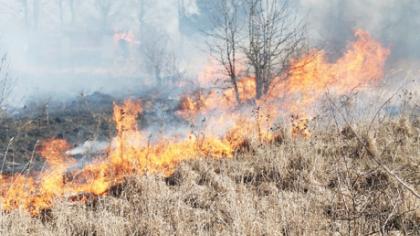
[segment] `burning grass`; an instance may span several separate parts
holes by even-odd
[[[360,235],[385,233],[420,234],[420,202],[395,180],[368,158],[368,153],[353,136],[346,134],[345,130],[333,126],[328,129],[314,130],[312,138],[305,141],[290,141],[279,144],[252,146],[252,150],[240,153],[229,159],[214,160],[203,158],[183,162],[168,176],[157,174],[129,175],[119,184],[109,189],[104,197],[93,198],[86,195],[83,202],[59,198],[53,207],[34,218],[23,209],[1,214],[1,235],[33,234],[38,235],[168,235],[172,234],[189,235],[205,234],[276,235],[286,234],[295,235],[321,235],[335,233]],[[375,128],[375,149],[380,155],[381,161],[411,185],[420,191],[419,152],[420,128],[415,120],[401,119],[394,121],[388,120]],[[363,133],[364,127],[360,124],[357,133]]]

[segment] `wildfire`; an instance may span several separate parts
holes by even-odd
[[[347,94],[354,89],[361,89],[365,86],[370,85],[383,78],[383,68],[390,51],[382,46],[379,42],[375,41],[368,33],[362,30],[356,30],[355,35],[357,39],[354,43],[349,44],[346,53],[334,63],[328,62],[325,51],[319,50],[315,50],[298,60],[293,61],[286,81],[281,78],[277,78],[273,81],[273,85],[265,98],[271,100],[281,98],[285,100],[282,104],[289,111],[296,113],[301,113],[314,105],[325,93],[327,89],[339,95]]]
[[[292,61],[288,71],[284,74],[276,77],[272,80],[268,93],[254,103],[258,106],[258,114],[257,118],[259,122],[263,121],[265,127],[270,129],[279,117],[287,113],[291,114],[292,135],[309,137],[310,133],[308,129],[308,111],[327,91],[339,95],[345,95],[354,90],[360,90],[374,84],[383,77],[383,67],[390,52],[363,30],[355,30],[356,41],[348,45],[345,54],[333,63],[328,61],[326,54],[323,50],[314,50],[300,58]],[[201,115],[222,114],[229,117],[238,110],[233,89],[229,88],[221,90],[212,90],[184,97],[179,115],[190,120]],[[248,105],[247,101],[255,99],[256,89],[255,77],[245,77],[238,80],[238,89],[242,103]],[[242,124],[244,119],[249,120],[249,113],[244,112],[236,117],[236,124]],[[265,136],[274,136],[270,133]]]
[[[384,64],[389,52],[365,32],[358,29],[355,33],[357,40],[348,46],[346,53],[334,63],[328,62],[324,51],[314,51],[297,60],[291,62],[290,70],[284,75],[273,79],[269,92],[259,100],[255,100],[255,79],[251,77],[239,78],[238,88],[242,105],[238,106],[233,88],[202,90],[181,99],[179,115],[193,123],[201,119],[202,123],[200,134],[189,133],[185,138],[159,137],[158,141],[151,142],[139,131],[137,119],[142,110],[141,103],[128,100],[122,105],[114,104],[113,116],[117,132],[110,144],[105,156],[98,157],[90,163],[81,167],[77,160],[66,154],[71,146],[64,140],[46,140],[39,151],[46,163],[42,171],[28,174],[0,175],[0,208],[6,212],[16,209],[24,209],[35,215],[52,206],[57,199],[69,198],[86,193],[97,195],[105,195],[110,187],[124,180],[126,176],[148,172],[170,175],[181,161],[202,157],[225,158],[233,156],[234,152],[254,139],[260,142],[270,142],[280,135],[272,126],[285,111],[293,114],[291,122],[291,137],[309,137],[309,120],[305,114],[307,108],[312,107],[328,89],[340,95],[367,84],[371,84],[382,78]]]
[[[214,158],[231,157],[234,151],[227,140],[209,136],[198,137],[192,136],[185,140],[177,140],[163,139],[152,145],[147,144],[138,129],[137,124],[137,116],[142,111],[140,103],[128,100],[122,106],[114,104],[114,120],[116,124],[117,134],[109,148],[107,157],[103,159],[99,158],[81,169],[72,171],[70,167],[77,163],[74,159],[64,154],[71,147],[65,140],[47,140],[39,152],[44,158],[48,168],[39,173],[35,173],[30,176],[19,175],[11,176],[1,176],[0,203],[3,210],[8,211],[18,208],[24,208],[34,215],[51,206],[56,199],[68,196],[75,196],[79,194],[88,193],[99,195],[105,194],[111,186],[118,183],[130,174],[140,174],[146,171],[156,173],[170,174],[180,161],[206,156],[210,156]]]

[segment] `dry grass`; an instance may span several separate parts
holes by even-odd
[[[0,235],[206,235],[366,235],[373,234],[420,235],[420,201],[368,157],[373,151],[380,160],[417,191],[420,192],[420,121],[415,119],[400,118],[394,121],[386,121],[374,128],[365,148],[355,137],[351,130],[332,127],[314,132],[311,139],[253,148],[249,151],[237,154],[233,159],[215,160],[203,159],[182,163],[174,174],[169,177],[150,175],[128,177],[126,182],[110,190],[108,196],[88,199],[86,203],[75,203],[68,200],[60,200],[51,210],[34,219],[24,212],[1,213],[0,218]],[[362,134],[367,128],[359,125],[355,132]]]

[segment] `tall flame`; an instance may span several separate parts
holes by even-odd
[[[344,95],[356,90],[361,90],[378,82],[383,76],[383,68],[390,51],[375,40],[364,30],[355,30],[356,41],[348,45],[346,51],[342,57],[333,62],[328,61],[325,51],[321,50],[313,50],[302,57],[291,61],[289,71],[272,79],[268,93],[254,103],[257,103],[259,117],[264,117],[263,121],[265,127],[271,127],[280,115],[286,113],[292,113],[292,135],[309,137],[307,112],[325,93],[329,92],[339,95]],[[234,90],[230,88],[221,90],[201,91],[191,96],[186,96],[182,99],[180,115],[190,120],[203,115],[208,116],[216,111],[222,112],[224,117],[233,117],[232,113],[237,113]],[[241,100],[244,104],[255,97],[256,80],[252,77],[243,77],[237,82]],[[252,122],[247,113],[235,115],[235,124],[243,124],[244,119]],[[269,134],[268,136],[275,137]]]
[[[368,33],[362,30],[356,30],[355,35],[358,40],[349,45],[345,54],[334,63],[328,63],[325,51],[313,51],[302,58],[298,60],[293,61],[287,81],[281,78],[277,78],[273,81],[273,85],[267,96],[268,99],[274,99],[280,97],[286,98],[284,104],[291,112],[301,112],[310,107],[329,89],[339,95],[347,94],[354,89],[360,89],[361,86],[371,85],[383,77],[383,69],[386,59],[390,53],[388,49],[383,48],[381,44],[373,39]]]

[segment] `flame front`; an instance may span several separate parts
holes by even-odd
[[[381,44],[373,39],[368,33],[362,30],[356,30],[355,34],[357,41],[349,45],[345,54],[334,63],[328,63],[325,51],[315,50],[300,59],[293,62],[287,80],[283,80],[283,78],[277,78],[273,81],[273,85],[267,96],[268,99],[275,99],[281,97],[287,101],[282,103],[289,111],[299,113],[311,107],[328,90],[339,95],[347,94],[354,89],[361,89],[368,85],[372,85],[383,77],[383,69],[386,59],[390,53],[388,49],[383,48]]]
[[[270,128],[280,115],[287,113],[291,114],[292,135],[307,137],[311,134],[307,130],[310,113],[309,109],[313,107],[327,91],[339,96],[347,94],[353,91],[359,91],[376,84],[383,76],[383,69],[390,52],[374,39],[365,31],[358,29],[354,33],[357,40],[349,44],[344,55],[333,63],[328,61],[324,50],[313,50],[299,59],[293,60],[287,72],[272,79],[269,91],[261,99],[254,101],[258,108],[257,119],[251,118],[248,112],[237,113],[237,109],[234,92],[232,88],[220,90],[200,91],[190,96],[186,96],[182,99],[180,115],[189,120],[202,116],[208,116],[214,113],[218,114],[222,113],[225,119],[234,119],[233,123],[243,125],[244,121],[254,123],[258,123],[257,127],[262,126]],[[241,77],[238,82],[238,89],[242,103],[246,103],[254,98],[256,94],[256,82],[254,77]],[[276,136],[268,133],[262,135],[269,139]],[[264,131],[258,130],[259,135]],[[209,119],[215,119],[211,115]]]
[[[110,187],[124,180],[126,176],[148,172],[170,175],[181,161],[202,157],[221,158],[233,157],[234,152],[250,141],[267,142],[273,141],[278,135],[273,128],[274,124],[285,111],[293,114],[291,122],[291,136],[300,136],[309,137],[307,109],[313,106],[327,90],[331,91],[339,95],[347,94],[355,88],[360,89],[367,85],[371,85],[383,77],[383,67],[389,52],[365,32],[358,29],[355,33],[357,40],[348,46],[346,53],[334,63],[328,62],[324,51],[314,51],[291,63],[290,69],[284,75],[274,78],[268,93],[259,100],[255,100],[255,78],[249,77],[239,78],[238,85],[242,105],[238,107],[233,88],[214,90],[202,90],[181,99],[179,116],[193,123],[206,118],[199,135],[189,134],[184,138],[161,137],[156,141],[150,142],[140,131],[137,125],[137,117],[143,111],[140,102],[128,100],[122,105],[114,104],[113,116],[117,131],[104,157],[99,157],[82,168],[71,168],[77,164],[76,160],[65,154],[71,146],[64,140],[48,140],[43,143],[40,154],[45,160],[45,168],[40,172],[28,174],[0,175],[0,207],[5,211],[21,208],[35,215],[52,206],[55,200],[86,194],[104,195]]]
[[[1,189],[0,202],[3,210],[8,211],[18,208],[24,208],[34,215],[39,214],[44,209],[50,207],[57,198],[79,195],[77,194],[92,193],[98,195],[106,194],[106,192],[111,186],[120,182],[129,175],[147,172],[170,174],[180,161],[196,158],[200,156],[210,156],[215,158],[232,157],[233,150],[227,140],[211,137],[199,137],[191,136],[185,140],[162,139],[152,145],[147,144],[137,127],[137,117],[141,110],[140,103],[129,100],[122,105],[114,105],[114,120],[116,124],[117,134],[108,150],[108,157],[102,160],[99,158],[80,170],[70,171],[69,169],[76,161],[63,153],[71,147],[65,140],[50,140],[44,144],[40,152],[48,167],[44,171],[28,176],[20,175],[10,176],[1,176]]]

